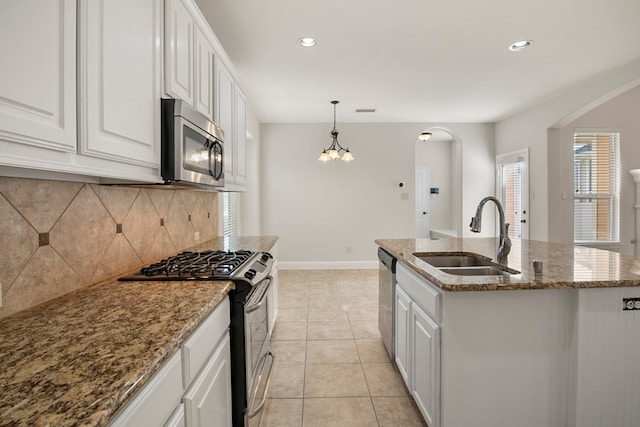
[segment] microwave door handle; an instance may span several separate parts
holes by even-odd
[[[212,161],[214,144],[207,140],[208,148],[209,148],[208,153],[208,165],[209,175],[215,177],[215,172],[212,168]],[[215,162],[214,165],[214,169],[215,167]]]
[[[222,146],[217,140],[211,144],[211,150],[214,151],[216,157],[220,156],[219,157],[219,161],[216,159],[214,163],[214,171],[212,175],[216,180],[220,180],[222,177],[224,169],[223,163],[224,159]],[[211,161],[211,152],[210,154],[210,163]]]

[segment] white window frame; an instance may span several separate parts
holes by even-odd
[[[573,221],[574,226],[573,237],[574,244],[588,246],[616,246],[620,244],[620,187],[621,179],[620,142],[620,130],[616,129],[608,129],[576,128],[574,134],[572,145],[572,151],[573,155],[572,159],[573,177],[574,184],[573,189]],[[600,192],[579,192],[576,187],[579,180],[576,175],[580,173],[577,168],[576,161],[575,143],[577,135],[587,135],[589,134],[602,134],[617,135],[615,141],[616,149],[609,161],[614,163],[609,167],[614,169],[609,191],[605,193]],[[576,239],[576,230],[578,215],[584,215],[577,212],[576,205],[578,200],[588,201],[589,200],[609,200],[609,226],[610,230],[608,239]]]

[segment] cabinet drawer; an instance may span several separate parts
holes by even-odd
[[[148,425],[160,426],[165,424],[171,415],[173,410],[179,405],[184,389],[182,385],[181,360],[181,355],[179,351],[171,357],[134,398],[114,420],[110,422],[109,427],[134,427]]]
[[[418,305],[430,316],[440,324],[442,317],[441,310],[442,302],[442,295],[433,285],[429,284],[428,280],[419,276],[401,263],[397,263],[397,283],[411,298]]]
[[[220,303],[208,317],[192,334],[185,342],[182,347],[183,363],[183,383],[185,388],[189,386],[206,361],[212,353],[222,338],[227,334],[230,322],[230,313],[229,300],[225,299]]]

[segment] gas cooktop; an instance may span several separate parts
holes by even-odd
[[[253,257],[255,253],[247,250],[231,251],[206,250],[198,252],[186,251],[167,258],[143,268],[137,273],[120,278],[119,280],[208,280],[229,279]]]

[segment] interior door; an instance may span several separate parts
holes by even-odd
[[[429,202],[429,170],[427,166],[416,166],[415,171],[415,220],[416,238],[429,238],[430,229]]]
[[[497,178],[497,194],[499,199],[503,205],[505,212],[506,222],[510,224],[509,231],[509,237],[517,239],[528,239],[529,235],[529,228],[528,207],[529,203],[528,172],[528,149],[496,156]]]

